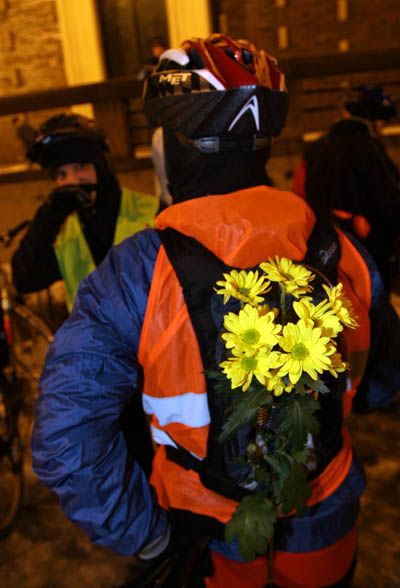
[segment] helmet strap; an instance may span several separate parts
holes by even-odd
[[[270,147],[271,139],[269,136],[261,135],[241,136],[236,135],[226,135],[203,137],[196,139],[191,139],[180,133],[175,133],[180,143],[188,147],[191,147],[203,153],[208,154],[232,151],[256,151]]]

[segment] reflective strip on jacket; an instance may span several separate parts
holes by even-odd
[[[69,215],[58,236],[54,247],[61,275],[65,283],[68,309],[71,310],[75,296],[81,281],[95,269],[95,264],[81,227],[77,212]],[[147,227],[153,226],[159,203],[158,199],[153,196],[123,188],[119,213],[117,219],[113,244],[118,244],[131,235]]]

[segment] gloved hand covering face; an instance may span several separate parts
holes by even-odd
[[[80,184],[78,185],[67,185],[56,188],[51,193],[48,200],[49,205],[56,210],[61,212],[62,211],[69,214],[78,209],[85,209],[90,207],[94,203],[97,190],[97,186],[94,184]]]

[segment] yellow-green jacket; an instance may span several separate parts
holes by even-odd
[[[83,233],[77,212],[68,217],[57,237],[54,247],[61,275],[65,283],[68,309],[72,309],[73,301],[81,281],[95,269],[95,264]],[[152,226],[159,204],[158,199],[153,196],[123,188],[122,193],[119,213],[117,219],[113,242],[114,246],[141,229]]]

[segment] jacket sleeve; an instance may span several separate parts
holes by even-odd
[[[27,293],[36,291],[46,288],[56,281],[62,279],[53,246],[57,236],[65,220],[71,213],[79,208],[81,201],[78,195],[81,191],[78,186],[61,186],[54,189],[43,204],[37,211],[26,234],[22,240],[12,259],[13,281],[16,288],[20,293]]]
[[[372,291],[370,314],[371,333],[369,354],[366,369],[361,383],[356,394],[353,405],[356,412],[364,412],[370,410],[387,407],[393,402],[400,387],[400,319],[392,305],[388,294],[383,283],[382,278],[374,261],[362,245],[353,237],[347,233],[348,236],[359,250],[367,265],[371,280],[371,293]]]
[[[140,336],[155,260],[159,245],[158,236],[154,231],[146,230],[125,241],[118,247],[111,249],[103,263],[80,286],[72,313],[58,332],[48,354],[40,384],[40,391],[35,410],[35,425],[32,438],[33,468],[40,479],[57,493],[67,516],[85,531],[93,542],[109,547],[123,555],[130,555],[153,543],[168,530],[167,514],[158,507],[156,497],[143,471],[128,455],[125,440],[119,424],[120,415],[138,389],[139,367],[136,360]]]
[[[46,201],[37,211],[27,231],[14,254],[11,262],[14,287],[21,293],[35,292],[48,287],[57,280],[62,280],[53,246],[54,241],[67,215],[62,211],[54,210]]]

